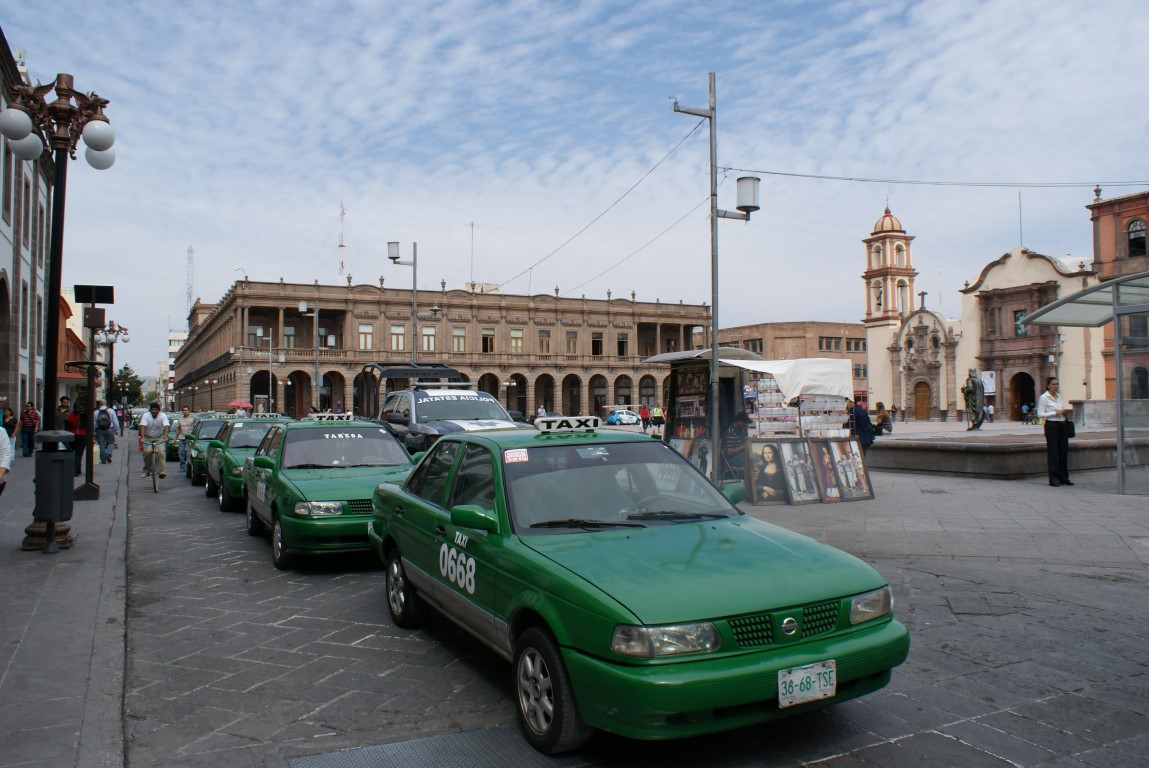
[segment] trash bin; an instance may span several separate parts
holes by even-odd
[[[71,432],[60,430],[46,430],[36,433],[34,440],[41,448],[36,452],[35,465],[36,499],[34,519],[40,522],[63,522],[71,520],[73,511],[74,453],[70,448],[76,436]],[[66,444],[70,449],[61,450],[60,443]]]

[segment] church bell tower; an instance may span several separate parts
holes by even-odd
[[[862,276],[865,294],[863,323],[866,329],[867,345],[867,371],[870,405],[880,401],[888,405],[895,402],[890,362],[891,358],[890,346],[895,344],[904,319],[916,310],[914,280],[917,274],[912,265],[911,250],[912,236],[907,235],[900,221],[892,215],[888,207],[875,224],[871,236],[863,240],[866,257],[866,268]]]

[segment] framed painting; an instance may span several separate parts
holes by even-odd
[[[689,457],[693,441],[685,438],[670,438],[668,442],[671,447],[683,457]]]
[[[834,440],[829,443],[835,466],[841,499],[848,501],[872,499],[874,495],[859,443],[856,438],[840,440]]]
[[[841,502],[841,491],[838,483],[836,466],[830,440],[819,439],[809,441],[817,484],[821,501],[825,503]]]
[[[786,477],[786,466],[782,455],[780,443],[776,440],[754,439],[749,442],[748,481],[748,490],[751,503],[760,505],[789,504],[789,494]]]
[[[785,470],[786,482],[790,503],[794,505],[811,503],[820,501],[819,488],[816,479],[815,466],[808,442],[804,439],[777,440]]]
[[[690,448],[686,458],[705,475],[709,475],[709,466],[710,440],[706,439],[706,431],[704,427],[700,427],[695,430],[694,438],[690,441]]]

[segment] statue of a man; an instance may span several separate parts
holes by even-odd
[[[984,386],[979,376],[976,368],[971,368],[965,383],[961,389],[965,402],[965,410],[968,424],[967,431],[980,429],[985,417],[984,408],[985,399],[984,394]]]

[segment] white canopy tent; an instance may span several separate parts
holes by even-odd
[[[772,376],[777,383],[786,403],[797,397],[809,395],[836,396],[846,399],[853,399],[853,382],[851,361],[847,359],[804,358],[791,360],[762,361],[742,360],[723,360],[725,364]]]

